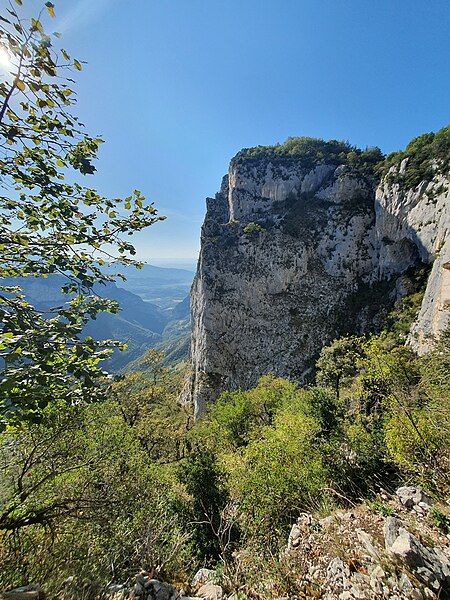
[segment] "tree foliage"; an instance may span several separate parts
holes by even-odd
[[[326,141],[318,138],[304,137],[289,137],[284,143],[271,146],[259,146],[242,150],[232,159],[232,164],[240,164],[263,157],[269,157],[273,160],[280,160],[292,158],[299,160],[304,168],[312,169],[319,165],[325,164],[330,165],[345,165],[349,174],[362,176],[369,175],[374,175],[374,167],[384,159],[383,155],[378,147],[373,147],[362,150],[344,141],[332,140]]]
[[[80,185],[76,175],[93,175],[101,137],[88,135],[73,110],[76,96],[72,74],[82,68],[82,62],[72,58],[65,49],[55,47],[59,34],[46,35],[42,17],[54,17],[54,5],[48,2],[38,18],[23,19],[12,4],[2,13],[0,21],[0,46],[9,59],[9,65],[0,81],[0,246],[1,256],[0,277],[48,277],[55,273],[64,275],[67,282],[63,290],[69,294],[66,303],[47,314],[42,314],[29,304],[18,288],[0,286],[0,318],[1,328],[0,355],[5,364],[0,387],[0,426],[25,419],[35,421],[49,402],[61,400],[73,404],[82,400],[93,400],[102,395],[102,384],[106,376],[98,366],[99,361],[108,356],[109,343],[82,337],[83,325],[101,311],[117,312],[117,304],[101,299],[92,292],[92,285],[112,279],[101,271],[105,261],[136,265],[133,257],[135,250],[127,237],[159,220],[154,207],[136,190],[126,199],[104,197],[94,189]]]
[[[385,161],[376,166],[381,175],[388,175],[388,181],[396,182],[407,189],[414,188],[423,181],[429,182],[438,174],[447,175],[450,167],[450,124],[436,132],[427,133],[412,139],[404,151],[394,152],[388,155]],[[399,166],[403,160],[407,160],[402,174],[399,171]]]
[[[332,344],[323,348],[317,361],[316,366],[318,371],[317,376],[317,382],[323,385],[332,387],[335,389],[337,397],[339,398],[339,391],[342,381],[356,374],[356,367],[357,361],[362,353],[362,347],[363,341],[359,338],[354,336],[350,337],[344,337],[334,341]]]
[[[163,577],[174,577],[190,567],[189,542],[190,534],[182,507],[186,496],[174,476],[184,452],[177,441],[189,426],[189,413],[175,401],[179,385],[153,362],[145,373],[136,373],[113,385],[111,398],[91,406],[83,404],[70,407],[63,403],[46,407],[40,423],[18,428],[10,427],[1,434],[0,457],[0,588],[39,580],[51,591],[58,591],[65,578],[73,577],[75,588],[89,580],[89,597],[97,597],[111,578],[122,581],[141,568],[152,570],[158,566]]]

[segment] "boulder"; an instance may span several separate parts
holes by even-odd
[[[406,594],[410,594],[409,595],[413,592],[414,588],[410,580],[406,574],[402,573],[399,580],[399,589]]]
[[[412,509],[415,505],[419,506],[423,508],[431,506],[432,500],[423,490],[421,487],[416,487],[406,486],[397,489],[396,494],[402,504],[406,507]]]
[[[198,597],[210,600],[221,600],[223,596],[223,591],[221,587],[212,583],[206,583],[196,592]]]
[[[328,527],[335,523],[336,521],[335,517],[332,515],[328,516],[321,519],[319,521],[320,526],[324,528]]]
[[[384,531],[385,547],[387,550],[391,547],[398,535],[400,529],[402,528],[403,524],[401,520],[394,517],[388,517],[385,522],[384,527]]]
[[[364,547],[369,555],[376,561],[380,560],[381,554],[379,550],[376,546],[373,538],[363,530],[356,530],[357,536],[360,542]]]
[[[215,573],[214,570],[209,569],[205,568],[201,568],[195,574],[191,581],[191,585],[193,589],[197,589],[204,584],[212,581]]]
[[[423,544],[413,535],[404,528],[401,521],[392,517],[387,517],[384,530],[386,550],[389,554],[408,567],[415,576],[427,586],[436,592],[441,590],[445,593],[450,593],[450,563],[447,557],[437,549],[428,548]]]
[[[341,559],[336,557],[336,558],[332,559],[328,565],[327,570],[327,579],[330,581],[334,581],[343,580],[350,575],[349,569],[347,565],[345,565]]]
[[[297,524],[293,524],[291,529],[288,540],[288,550],[298,547],[301,541],[302,535],[302,531]]]
[[[144,582],[136,582],[135,589],[134,597],[149,598],[153,600],[175,600],[179,595],[176,589],[172,585],[158,581],[157,579],[148,579]],[[141,591],[137,592],[137,585]]]

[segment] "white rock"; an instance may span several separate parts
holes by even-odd
[[[400,530],[403,526],[402,521],[397,518],[393,517],[387,517],[384,524],[384,533],[385,545],[386,549],[390,549],[390,548],[398,536]]]
[[[371,577],[377,579],[383,579],[386,575],[385,571],[384,571],[380,565],[377,565],[373,570],[371,573]]]
[[[421,487],[417,487],[405,486],[397,489],[396,494],[400,500],[402,504],[408,508],[412,508],[416,505],[422,507],[431,505],[431,498],[425,493]],[[422,512],[418,509],[414,509],[420,512]]]
[[[348,567],[344,564],[342,560],[336,557],[337,558],[332,559],[329,564],[327,568],[327,578],[330,579],[342,578],[345,575],[349,575]]]
[[[351,587],[349,591],[352,597],[358,600],[364,600],[369,599],[372,595],[370,591],[363,588],[360,586],[356,585]]]
[[[370,585],[372,589],[376,594],[380,594],[380,596],[383,592],[383,586],[381,582],[377,579],[373,578],[371,578],[370,583]]]
[[[450,317],[450,196],[448,179],[440,176],[409,191],[383,180],[375,192],[365,180],[349,176],[345,169],[321,164],[312,170],[305,169],[301,159],[276,160],[268,156],[254,161],[233,162],[216,198],[207,200],[207,212],[202,229],[201,251],[191,299],[192,340],[191,349],[192,375],[186,385],[184,399],[193,401],[196,416],[203,414],[207,403],[215,400],[223,390],[247,389],[254,386],[260,377],[269,373],[302,381],[309,374],[310,364],[323,346],[334,338],[342,320],[352,318],[361,332],[370,327],[364,310],[349,317],[349,307],[358,286],[392,280],[392,293],[400,295],[408,288],[401,283],[397,287],[394,281],[420,260],[433,266],[420,312],[408,342],[421,354],[430,348],[427,334],[440,334]],[[244,235],[243,228],[251,222],[259,222],[264,229],[255,236]],[[437,193],[432,202],[427,193]],[[287,204],[292,194],[291,211]]]
[[[221,600],[223,596],[223,591],[221,587],[212,583],[208,583],[204,585],[196,592],[199,597],[204,598],[208,598],[208,600]]]
[[[335,523],[335,517],[332,515],[328,516],[319,520],[319,525],[320,523],[321,527],[328,527],[334,523]]]
[[[211,581],[215,574],[214,570],[212,570],[205,568],[200,568],[195,574],[191,581],[191,586],[195,589],[208,582]]]
[[[363,530],[357,530],[357,536],[359,540],[363,545],[370,556],[376,560],[380,560],[380,550],[375,547],[375,543],[372,537]]]
[[[399,580],[399,589],[406,594],[410,594],[413,590],[413,585],[412,585],[410,580],[406,574],[402,573]]]
[[[296,547],[300,544],[303,533],[301,529],[299,528],[297,524],[294,524],[291,529],[288,540],[288,550],[289,550]]]

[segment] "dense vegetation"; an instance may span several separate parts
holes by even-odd
[[[435,133],[427,133],[415,138],[409,143],[404,151],[394,152],[385,157],[378,147],[367,148],[362,150],[344,141],[331,140],[327,141],[318,138],[302,137],[290,137],[284,143],[271,146],[259,146],[242,150],[232,159],[232,164],[240,164],[263,157],[268,157],[275,161],[292,158],[296,158],[300,160],[305,169],[311,169],[321,164],[344,165],[349,173],[359,176],[371,176],[376,179],[388,175],[389,182],[397,182],[407,189],[414,188],[422,181],[430,181],[435,175],[448,173],[450,166],[450,124]],[[408,159],[403,173],[399,173],[400,165],[404,159]]]
[[[422,181],[430,181],[437,174],[447,174],[450,167],[450,124],[435,133],[427,133],[415,138],[409,143],[404,151],[395,152],[388,155],[384,162],[380,163],[377,168],[380,174],[385,175],[389,173],[388,180],[392,182],[397,182],[406,188],[414,188]],[[400,164],[406,159],[406,166],[403,173],[399,173]]]
[[[241,150],[232,160],[232,164],[240,164],[261,157],[270,157],[275,160],[279,159],[296,158],[300,160],[305,169],[311,169],[321,164],[344,165],[356,174],[365,175],[374,173],[374,166],[384,159],[379,148],[375,147],[362,150],[346,142],[334,140],[326,141],[318,138],[304,137],[290,137],[284,143],[273,146],[259,146]]]
[[[402,333],[394,330],[369,338],[343,337],[323,350],[318,360],[316,385],[308,388],[267,375],[252,390],[225,393],[201,422],[194,423],[189,408],[176,403],[182,380],[161,367],[162,356],[151,352],[141,372],[129,375],[115,385],[108,400],[93,406],[82,403],[72,408],[62,403],[47,407],[43,423],[11,428],[1,435],[0,587],[8,587],[32,581],[44,582],[47,589],[56,592],[67,577],[74,576],[65,597],[78,597],[89,586],[89,595],[96,595],[109,580],[124,581],[139,569],[159,568],[161,577],[181,582],[186,580],[199,565],[215,566],[228,589],[257,584],[263,567],[273,577],[279,593],[287,593],[290,584],[278,555],[291,525],[302,510],[325,516],[334,508],[373,498],[382,489],[391,489],[404,479],[421,484],[438,497],[450,492],[450,381],[450,331],[445,334],[433,352],[420,358],[402,344]]]

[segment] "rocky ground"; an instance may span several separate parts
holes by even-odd
[[[390,499],[386,496],[370,507],[362,505],[349,512],[339,512],[323,519],[317,520],[310,515],[302,515],[291,529],[287,553],[305,561],[307,572],[304,577],[305,597],[343,600],[381,598],[389,598],[397,600],[410,599],[419,600],[450,597],[450,536],[440,531],[432,523],[428,513],[431,509],[431,499],[420,489],[405,487],[398,490],[395,498]]]
[[[370,505],[362,504],[347,512],[337,512],[325,518],[319,519],[310,514],[302,514],[292,528],[281,561],[292,568],[292,572],[299,573],[295,586],[298,591],[288,598],[335,600],[362,600],[366,599],[419,600],[450,599],[450,541],[448,505],[434,505],[430,497],[420,488],[404,487],[398,489],[394,497],[384,495]],[[199,598],[211,600],[244,600],[248,598],[256,600],[279,597],[270,581],[261,576],[261,585],[254,589],[245,586],[229,594],[219,583],[218,572],[201,568],[183,590],[158,580],[154,573],[140,572],[130,583],[109,585],[103,596],[106,600],[184,600]],[[43,600],[44,595],[38,586],[29,586],[0,594],[1,600]]]

